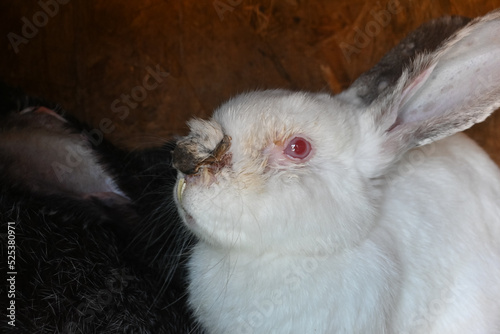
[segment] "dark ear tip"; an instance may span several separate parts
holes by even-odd
[[[412,31],[387,53],[382,58],[376,65],[361,75],[351,86],[349,90],[354,91],[355,95],[366,105],[370,104],[382,95],[386,94],[395,85],[405,69],[409,66],[414,59],[419,55],[437,50],[442,44],[457,32],[466,26],[473,19],[463,16],[445,16],[422,23],[419,27]]]

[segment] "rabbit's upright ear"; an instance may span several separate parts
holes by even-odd
[[[473,21],[467,26],[460,30],[435,52],[417,57],[403,73],[392,92],[382,97],[367,110],[366,116],[376,118],[375,122],[378,134],[382,137],[384,150],[390,150],[389,155],[397,156],[414,147],[427,144],[466,129],[477,123],[482,121],[500,106],[500,11],[496,11]]]
[[[377,64],[354,81],[350,87],[337,96],[351,103],[355,103],[359,105],[369,105],[379,97],[392,90],[403,72],[418,55],[433,52],[443,45],[448,38],[467,25],[472,19],[460,16],[445,16],[424,23],[410,33],[393,48],[383,56]]]

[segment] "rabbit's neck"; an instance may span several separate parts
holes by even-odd
[[[290,328],[290,332],[308,331],[312,323],[305,323],[312,320],[318,326],[328,326],[329,322],[341,325],[351,322],[347,327],[357,329],[353,332],[383,332],[384,328],[383,319],[387,317],[387,312],[382,305],[391,305],[394,294],[387,294],[391,282],[397,281],[397,272],[394,259],[374,242],[367,240],[358,247],[332,255],[315,256],[305,255],[289,255],[274,253],[257,254],[249,252],[220,250],[201,242],[197,245],[190,262],[191,271],[190,294],[191,304],[197,306],[197,316],[203,318],[209,314],[205,320],[217,319],[217,323],[208,326],[211,332],[239,332],[241,326],[253,326],[252,317],[255,312],[271,317],[273,321],[263,321],[256,332],[271,332],[270,324],[273,329],[279,323],[281,328]],[[318,333],[337,332],[335,328],[318,328]],[[357,314],[357,319],[350,319],[348,314]],[[303,316],[309,309],[313,314]],[[317,305],[328,306],[323,308]]]

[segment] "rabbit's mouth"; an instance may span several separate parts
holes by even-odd
[[[211,146],[201,140],[200,136],[192,135],[180,140],[173,152],[173,165],[179,172],[178,178],[174,193],[175,200],[181,216],[187,225],[196,225],[196,219],[190,214],[185,205],[189,208],[189,202],[193,191],[207,188],[217,182],[221,172],[232,166],[232,154],[229,150],[231,146],[231,137],[227,135],[221,135],[222,139],[215,145]],[[186,197],[185,191],[189,192]]]

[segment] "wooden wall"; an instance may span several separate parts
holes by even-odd
[[[118,1],[53,0],[25,1],[4,0],[0,4],[0,30],[2,51],[0,55],[0,78],[11,84],[21,86],[29,92],[57,102],[97,128],[101,127],[113,141],[129,147],[140,147],[157,144],[168,138],[186,132],[185,121],[193,116],[207,117],[221,102],[237,93],[264,88],[284,88],[340,92],[350,84],[359,74],[368,69],[388,50],[410,31],[429,19],[448,14],[476,17],[500,7],[500,0],[339,0],[331,1],[309,0],[242,0],[172,1],[168,0]],[[500,162],[500,113],[469,132]],[[363,41],[360,32],[368,33]],[[391,14],[382,17],[382,12]]]

